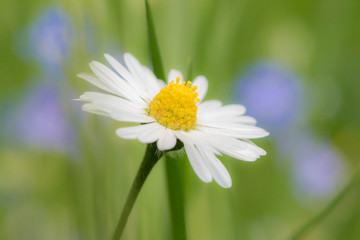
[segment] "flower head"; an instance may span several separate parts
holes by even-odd
[[[231,105],[223,106],[221,102],[217,100],[203,101],[208,87],[208,80],[203,76],[196,77],[193,82],[185,82],[181,72],[172,69],[168,76],[168,85],[156,78],[152,71],[139,63],[137,59],[128,53],[124,56],[126,68],[109,55],[105,54],[106,59],[116,72],[98,62],[91,62],[90,67],[95,74],[79,74],[78,76],[107,92],[107,94],[95,92],[87,92],[80,96],[80,100],[84,101],[83,110],[94,113],[107,116],[119,121],[141,123],[140,125],[120,128],[116,131],[118,136],[127,139],[137,139],[143,143],[157,143],[157,148],[161,151],[174,149],[178,139],[182,142],[191,164],[195,172],[202,181],[209,182],[213,179],[222,187],[227,188],[231,186],[231,179],[228,172],[217,156],[223,153],[238,159],[248,161],[254,161],[262,155],[266,155],[265,151],[253,144],[249,139],[263,137],[269,135],[266,131],[255,126],[257,120],[248,116],[244,116],[245,107],[241,105]]]

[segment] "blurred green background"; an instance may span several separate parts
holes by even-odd
[[[358,164],[360,137],[360,0],[273,1],[257,0],[230,1],[150,0],[165,69],[176,68],[186,73],[191,62],[193,75],[204,74],[209,80],[208,99],[221,99],[225,104],[234,103],[244,104],[248,109],[248,114],[258,119],[258,124],[270,132],[270,137],[254,141],[269,153],[253,164],[225,157],[220,157],[234,181],[231,189],[223,189],[215,183],[205,184],[199,180],[184,156],[185,196],[186,201],[185,212],[188,239],[286,239],[307,220],[323,209],[348,181]],[[130,52],[144,64],[150,66],[144,3],[140,0],[16,1],[2,2],[0,13],[0,215],[0,239],[8,240],[75,239],[109,239],[112,233],[146,147],[139,142],[120,139],[115,134],[116,128],[127,125],[82,112],[80,103],[71,100],[94,87],[75,76],[81,72],[90,72],[88,64],[92,59],[105,63],[104,53],[109,53],[121,61],[123,53]],[[130,216],[123,239],[171,239],[164,161],[160,161],[149,176]],[[328,217],[306,235],[303,239],[360,239],[360,187],[357,183]]]

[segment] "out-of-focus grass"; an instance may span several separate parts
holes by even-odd
[[[92,60],[104,61],[103,53],[117,54],[128,50],[144,64],[149,64],[144,5],[142,1],[82,1],[13,1],[5,3],[0,10],[1,79],[0,84],[0,121],[1,127],[0,144],[0,239],[106,239],[111,235],[142,156],[145,146],[135,141],[126,141],[116,137],[114,129],[125,125],[101,117],[80,113],[80,104],[71,100],[83,92],[94,88],[75,76],[78,72],[91,71],[86,64]],[[360,2],[356,0],[346,1],[262,1],[171,1],[155,0],[151,2],[165,69],[177,68],[186,73],[190,58],[193,66],[193,75],[203,74],[209,79],[209,91],[207,99],[217,98],[228,104],[236,100],[234,85],[251,64],[264,60],[274,61],[286,66],[298,75],[305,87],[305,100],[307,114],[304,119],[316,135],[326,138],[342,152],[345,171],[339,185],[345,183],[352,170],[358,163],[358,145],[360,138],[359,78],[360,74],[360,28]],[[189,239],[283,239],[323,207],[336,192],[322,198],[310,198],[305,202],[295,194],[298,190],[292,182],[291,159],[278,150],[274,132],[268,139],[254,141],[267,150],[268,154],[252,164],[221,156],[233,179],[233,188],[225,190],[213,183],[205,184],[198,180],[187,161],[186,190],[186,218]],[[40,78],[57,87],[62,94],[64,114],[73,127],[76,138],[72,148],[64,152],[29,146],[5,129],[4,120],[12,116],[9,111],[17,111],[30,87],[35,85]],[[37,18],[49,5],[59,8],[70,16],[73,26],[68,56],[64,60],[61,68],[63,76],[56,84],[52,81],[58,74],[42,76],[44,69],[27,51],[31,52],[27,32]],[[160,162],[150,175],[130,216],[123,239],[169,239],[170,231],[164,168],[164,163]],[[359,186],[355,187],[330,215],[307,235],[305,239],[360,239],[358,227],[360,219]]]

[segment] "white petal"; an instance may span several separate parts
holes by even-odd
[[[187,134],[192,138],[197,139],[198,139],[198,142],[205,142],[209,145],[216,149],[218,145],[219,146],[224,146],[229,148],[233,148],[239,150],[246,149],[249,144],[249,143],[239,140],[235,138],[221,135],[213,134],[202,131],[202,127],[200,127],[200,130],[195,130]]]
[[[211,101],[206,101],[198,105],[197,120],[198,124],[207,126],[220,125],[238,124],[243,125],[256,125],[256,121],[253,117],[243,115],[246,110],[244,106],[237,104],[233,104],[229,105],[221,106],[221,102],[214,100],[209,100]]]
[[[133,76],[122,64],[118,62],[115,58],[108,54],[104,54],[105,57],[109,63],[123,78],[129,82],[132,81],[137,81]],[[138,82],[139,86],[141,86],[140,83],[139,84]]]
[[[256,121],[254,118],[247,116],[240,116],[221,118],[209,118],[205,117],[200,114],[198,114],[197,119],[197,124],[200,125],[206,126],[221,125],[229,125],[233,124],[247,125],[254,126],[256,125]]]
[[[143,143],[152,143],[157,141],[163,134],[165,130],[165,127],[162,126],[157,123],[150,123],[151,127],[149,125],[149,128],[139,135],[138,140]]]
[[[266,130],[260,128],[248,125],[241,125],[239,123],[237,127],[233,126],[227,127],[229,125],[219,126],[213,126],[209,127],[204,125],[201,129],[204,131],[209,133],[222,135],[237,138],[247,139],[264,137],[269,135],[269,133],[265,131]]]
[[[210,172],[212,176],[219,185],[224,188],[230,188],[232,184],[231,178],[228,172],[225,167],[221,162],[213,153],[208,151],[208,150],[199,148],[199,150],[201,154],[202,154],[204,159],[206,159],[207,165]]]
[[[189,144],[185,142],[183,142],[184,144],[185,150],[188,156],[189,161],[193,169],[196,174],[202,181],[207,183],[212,181],[212,177],[209,171],[207,164],[193,144]]]
[[[155,81],[159,80],[155,75],[148,67],[144,66],[142,66],[145,74],[146,74],[147,78],[153,82],[157,82]]]
[[[105,54],[104,56],[110,64],[123,78],[128,84],[132,86],[133,89],[136,89],[136,91],[138,94],[139,95],[145,99],[149,99],[151,98],[150,96],[145,89],[144,85],[141,80],[134,76],[121,64],[114,58],[110,55],[109,54]]]
[[[109,116],[114,119],[119,121],[132,122],[136,122],[143,123],[156,121],[147,115],[145,109],[145,105],[143,104],[131,102],[125,99],[117,97],[112,95],[94,92],[85,92],[80,98],[81,101],[90,102],[86,106],[84,110],[103,115]]]
[[[251,149],[246,149],[235,152],[234,150],[233,155],[228,155],[240,160],[252,162],[252,161],[256,161],[260,156],[259,154]]]
[[[124,55],[124,59],[126,64],[128,68],[132,74],[133,75],[139,79],[137,80],[143,80],[143,76],[144,77],[142,73],[142,66],[138,60],[132,55],[129,53],[125,53]]]
[[[234,124],[235,123],[245,124],[252,125],[256,125],[257,122],[255,118],[248,116],[241,116],[237,118],[236,118],[233,119]]]
[[[168,75],[168,79],[167,82],[169,83],[173,81],[176,83],[176,78],[179,77],[180,77],[180,85],[183,81],[184,83],[184,78],[182,74],[179,70],[173,69],[171,69]]]
[[[96,114],[105,116],[109,116],[109,114],[103,111],[97,107],[90,103],[89,103],[82,105],[82,110],[88,112]]]
[[[152,127],[152,125],[150,124],[144,124],[140,125],[129,127],[120,128],[116,130],[116,134],[120,137],[126,139],[134,139],[138,138],[141,133]]]
[[[160,151],[170,150],[171,149],[175,147],[176,143],[176,138],[172,130],[168,129],[166,129],[160,137],[158,141],[157,142],[157,146]]]
[[[134,102],[131,102],[125,99],[115,96],[107,94],[95,92],[86,92],[82,95],[81,95],[79,100],[87,102],[91,102],[103,107],[105,111],[127,111],[133,113],[145,113],[145,109],[147,106],[147,104]]]
[[[157,94],[158,94],[161,88],[160,87],[158,83],[158,80],[154,74],[150,69],[145,66],[143,66],[143,70],[146,77],[146,81],[148,82],[148,89],[147,89],[150,94],[151,100]]]
[[[221,144],[217,144],[219,145],[214,146],[216,149],[225,154],[236,159],[237,159],[250,162],[255,161],[260,157],[256,152],[251,150],[252,149],[238,149],[228,146]]]
[[[154,122],[155,120],[145,114],[131,113],[115,112],[115,111],[110,113],[110,117],[115,120],[125,122],[145,123],[147,123]]]
[[[200,113],[210,111],[214,109],[216,109],[222,106],[222,105],[221,101],[217,100],[206,100],[208,101],[201,102],[198,106],[198,113]]]
[[[246,112],[246,108],[242,105],[238,104],[228,104],[230,105],[226,105],[222,107],[221,108],[221,114],[232,115],[237,115],[235,116],[242,115]]]
[[[155,77],[148,68],[143,66],[134,56],[129,53],[125,53],[124,55],[124,59],[127,66],[130,71],[134,77],[138,79],[151,96],[154,96],[154,93],[158,92],[158,84]]]
[[[233,117],[238,117],[244,114],[246,110],[244,106],[236,104],[230,104],[232,105],[227,105],[211,109],[203,110],[199,112],[198,117],[204,119],[225,119]]]
[[[246,141],[241,140],[231,137],[202,132],[200,129],[200,131],[196,130],[189,133],[190,138],[199,139],[198,142],[202,142],[206,143],[216,150],[227,155],[240,160],[249,161],[254,161],[258,159],[261,155],[265,155],[266,153],[265,151],[258,147],[250,141],[246,140]],[[215,153],[214,150],[210,150],[210,151]],[[207,144],[203,144],[204,147]]]
[[[196,137],[192,137],[189,133],[182,131],[175,131],[175,134],[177,138],[185,144],[185,143],[190,144],[195,144],[193,143],[198,142],[199,139],[196,139]]]
[[[248,148],[249,148],[256,152],[261,156],[265,156],[266,155],[266,151],[259,147],[251,141],[249,140],[244,140],[244,142],[248,143]]]
[[[167,86],[167,85],[164,81],[160,80],[158,80],[158,84],[160,89],[161,89]]]
[[[142,101],[142,100],[132,87],[123,79],[120,78],[120,77],[107,67],[99,62],[94,61],[89,64],[92,70],[109,88],[114,90],[118,95],[127,99],[131,101]]]
[[[130,122],[141,123],[154,122],[155,120],[149,117],[145,114],[129,112],[124,110],[120,110],[112,111],[100,104],[96,103],[86,103],[88,104],[84,104],[82,109],[85,111],[101,115],[108,116],[115,120],[125,122]]]
[[[198,97],[200,100],[201,101],[203,100],[207,92],[208,88],[208,82],[205,76],[197,76],[194,80],[192,84],[192,86],[197,86]]]
[[[91,74],[85,73],[79,73],[81,74],[77,74],[77,76],[87,81],[97,87],[111,93],[115,93],[115,91],[114,91],[106,85],[99,79],[95,76]]]

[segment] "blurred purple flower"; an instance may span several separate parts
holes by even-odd
[[[31,46],[33,50],[33,55],[42,63],[44,67],[56,67],[61,64],[63,59],[68,57],[69,51],[69,45],[71,40],[72,26],[71,20],[69,16],[63,11],[60,8],[52,6],[44,10],[38,17],[33,24],[30,30],[30,34]]]
[[[303,89],[299,80],[295,75],[285,68],[273,63],[264,62],[256,65],[249,69],[236,85],[235,91],[235,95],[238,101],[246,106],[248,115],[255,117],[258,121],[260,125],[267,129],[271,130],[275,133],[281,130],[286,131],[288,127],[292,126],[302,117],[303,109]]]
[[[26,97],[22,101],[18,107],[13,108],[5,114],[5,130],[10,140],[15,140],[17,144],[22,143],[31,147],[37,147],[43,149],[62,151],[62,152],[70,150],[73,146],[75,141],[75,136],[67,119],[63,108],[61,104],[60,94],[57,88],[42,83],[36,86],[28,92]]]
[[[330,195],[336,190],[339,185],[341,178],[344,173],[345,167],[340,154],[331,144],[325,141],[316,142],[312,136],[305,134],[295,139],[292,143],[293,147],[288,149],[292,160],[292,165],[295,189],[296,189],[296,195],[300,198],[306,198],[306,196],[321,198]]]

